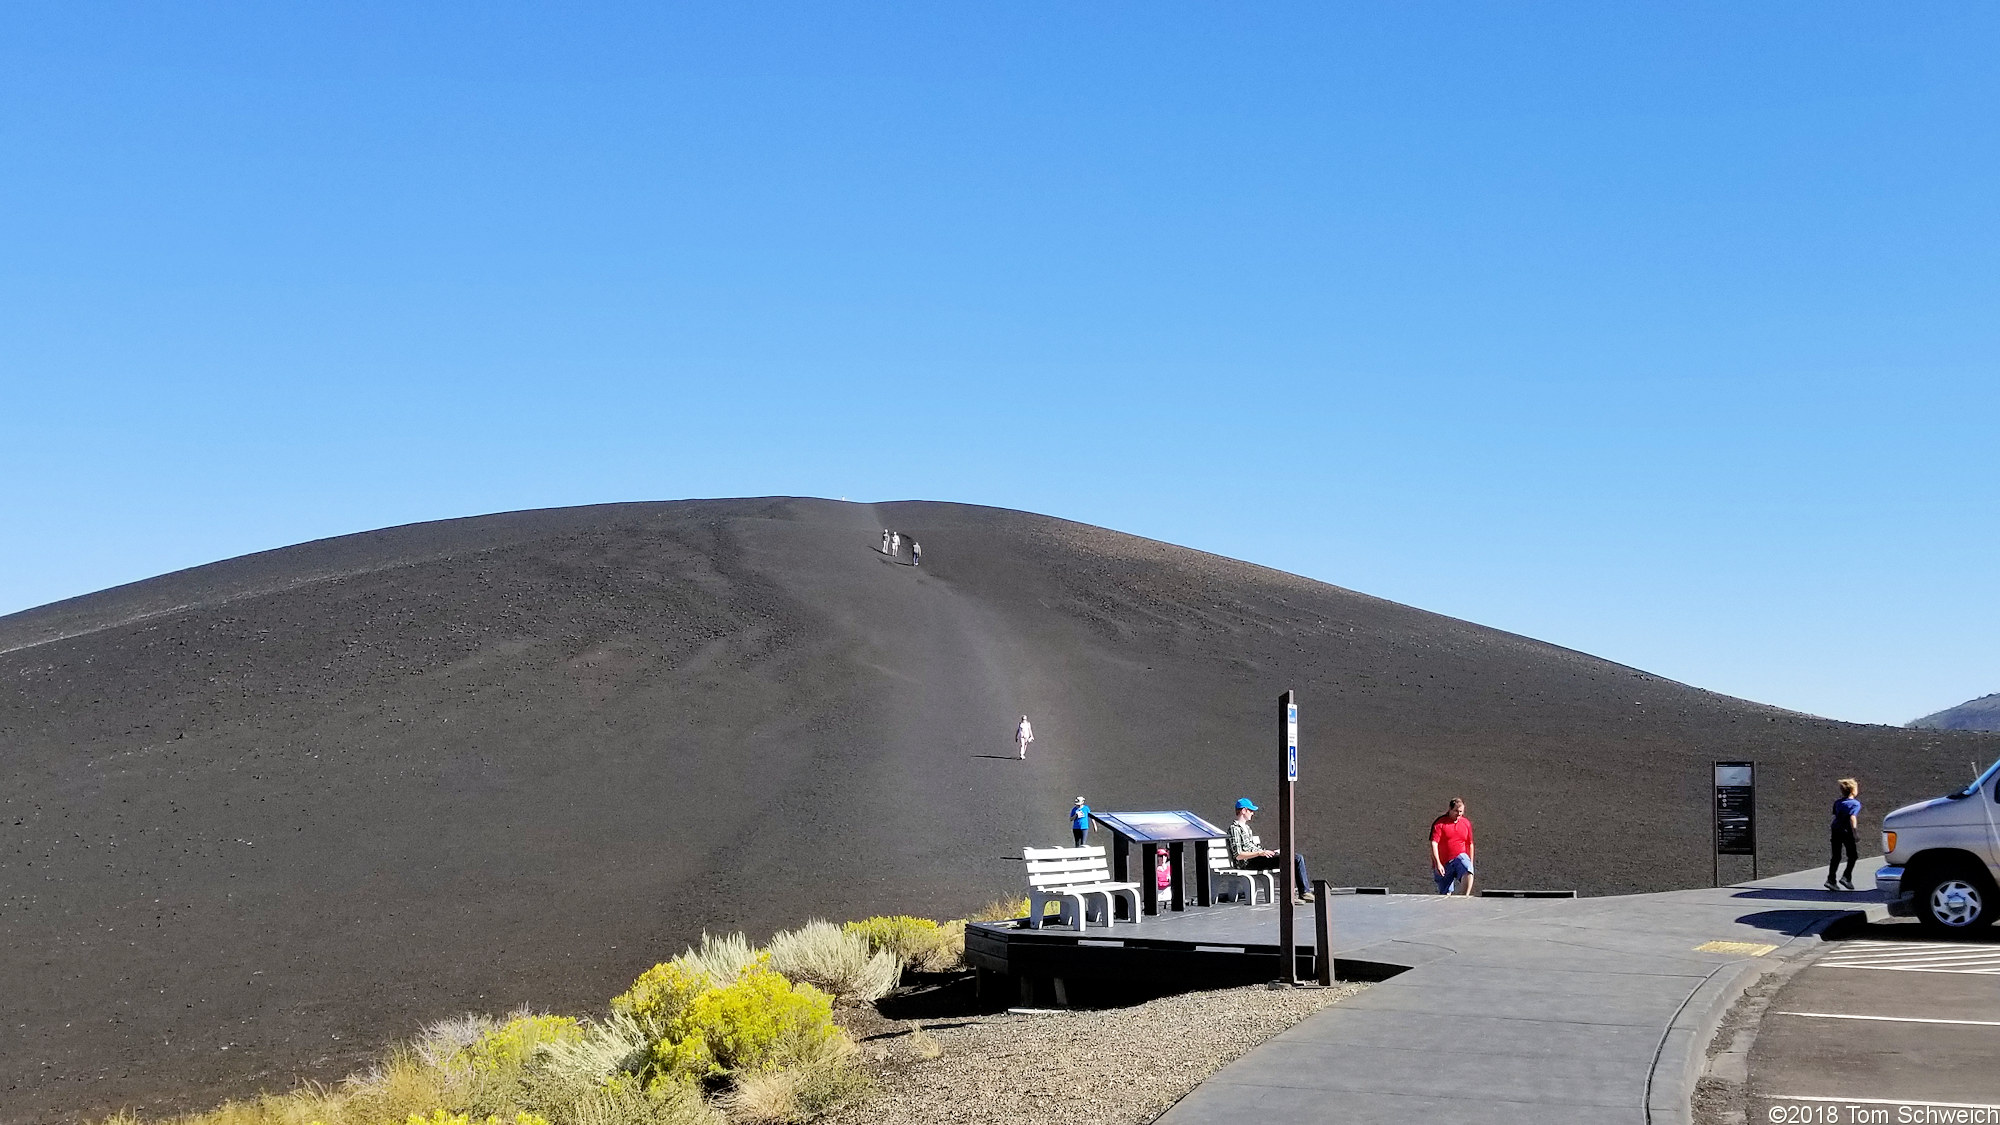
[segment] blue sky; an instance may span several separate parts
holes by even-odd
[[[1999,14],[1973,5],[595,5],[20,4],[0,8],[0,586],[0,613],[244,552],[379,526],[507,509],[616,500],[771,494],[959,500],[1041,511],[1227,554],[1585,650],[1719,691],[1854,721],[1896,722],[2000,688],[2000,599],[1994,599],[2000,146]]]

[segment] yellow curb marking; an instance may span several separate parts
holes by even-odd
[[[1756,957],[1761,957],[1775,950],[1778,946],[1771,944],[1764,944],[1715,940],[1694,947],[1694,951],[1699,952],[1735,954]]]

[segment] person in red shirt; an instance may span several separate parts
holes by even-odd
[[[1465,814],[1465,801],[1454,796],[1450,801],[1446,813],[1433,821],[1430,837],[1430,849],[1434,880],[1441,895],[1450,895],[1462,879],[1464,896],[1471,896],[1474,876],[1474,843],[1472,822]]]

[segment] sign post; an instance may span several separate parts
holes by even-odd
[[[1279,917],[1279,941],[1283,963],[1282,981],[1294,985],[1298,984],[1294,899],[1303,888],[1295,887],[1294,791],[1298,775],[1298,711],[1293,691],[1288,690],[1279,697],[1280,776],[1278,809],[1280,842]]]
[[[1723,855],[1747,855],[1752,858],[1752,880],[1758,877],[1754,767],[1754,761],[1715,761],[1713,765],[1713,787],[1712,818],[1714,849],[1712,864],[1712,885],[1719,885],[1719,857]]]

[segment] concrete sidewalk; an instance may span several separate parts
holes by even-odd
[[[1309,1019],[1219,1071],[1159,1119],[1161,1125],[1338,1122],[1531,1123],[1687,1123],[1691,1093],[1717,1022],[1746,985],[1767,969],[1814,951],[1821,931],[1846,917],[1883,913],[1872,891],[1836,894],[1818,889],[1823,869],[1733,887],[1590,899],[1515,902],[1505,912],[1483,909],[1490,900],[1457,900],[1463,917],[1427,908],[1433,927],[1380,941],[1358,925],[1360,947],[1346,945],[1337,914],[1334,945],[1339,956],[1417,966]],[[1861,886],[1870,886],[1877,860],[1856,871]],[[1341,911],[1367,911],[1371,904],[1357,899]]]

